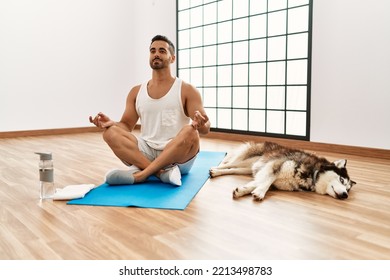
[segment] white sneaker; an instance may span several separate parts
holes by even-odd
[[[110,185],[125,185],[134,184],[134,180],[133,173],[139,172],[140,170],[139,168],[133,165],[129,167],[129,169],[124,170],[114,169],[107,172],[105,176],[105,181]]]
[[[181,173],[179,168],[176,164],[174,167],[168,169],[160,175],[160,180],[165,183],[167,183],[178,186],[181,186],[182,182],[181,181]]]

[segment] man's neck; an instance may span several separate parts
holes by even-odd
[[[172,76],[170,71],[158,70],[153,70],[152,77],[152,82],[156,84],[159,84],[169,82],[173,82],[171,81],[175,79],[176,78]]]

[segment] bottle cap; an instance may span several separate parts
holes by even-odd
[[[52,160],[52,153],[48,152],[36,152],[34,153],[40,155],[40,160]]]

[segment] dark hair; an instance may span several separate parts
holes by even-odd
[[[157,35],[152,38],[151,43],[155,42],[156,41],[165,41],[169,46],[169,50],[173,56],[175,53],[175,47],[173,43],[165,36],[161,35]]]

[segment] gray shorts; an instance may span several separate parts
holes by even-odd
[[[162,150],[157,150],[149,146],[145,140],[135,135],[133,135],[137,138],[138,146],[139,150],[151,161],[155,160],[162,152]],[[164,169],[176,165],[179,167],[181,174],[188,174],[191,169],[197,157],[197,155],[195,155],[195,156],[186,162],[184,163],[180,163],[172,164],[168,166],[164,167]],[[128,163],[124,162],[126,165],[130,165]]]

